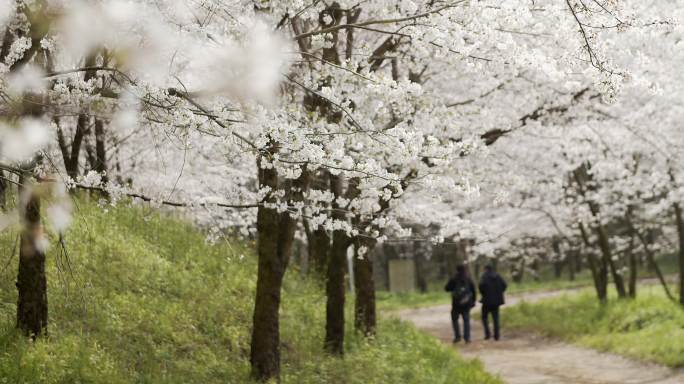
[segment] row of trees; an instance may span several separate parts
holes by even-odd
[[[500,143],[490,172],[507,173],[511,168],[501,165],[515,158],[518,174],[502,176],[514,186],[504,207],[508,215],[519,215],[518,226],[509,236],[503,236],[496,245],[482,244],[479,250],[485,254],[493,254],[495,250],[519,258],[514,252],[505,251],[512,242],[528,238],[546,254],[554,254],[558,260],[578,258],[590,268],[598,300],[608,300],[608,286],[612,281],[619,298],[636,296],[638,265],[644,265],[655,274],[669,298],[684,305],[684,254],[681,211],[683,170],[678,160],[684,142],[679,122],[682,110],[679,100],[682,90],[681,74],[671,72],[672,61],[681,60],[681,31],[665,19],[659,21],[663,27],[648,34],[628,28],[613,40],[614,58],[630,81],[622,83],[620,97],[614,100],[603,98],[591,87],[573,97],[571,108],[560,110],[548,123],[541,126],[529,125],[515,138],[522,146],[507,145],[512,136]],[[657,262],[660,254],[678,254],[679,280],[676,293]],[[646,19],[653,18],[652,11],[676,17],[682,13],[668,4],[647,4],[636,6],[635,12]],[[488,219],[482,221],[491,235],[516,226]],[[636,51],[641,59],[633,58]]]
[[[618,191],[621,184],[594,171],[601,165],[595,142],[587,143],[586,133],[615,113],[639,134],[650,134],[652,125],[635,123],[631,115],[650,72],[620,72],[626,63],[606,58],[625,42],[636,44],[671,33],[672,25],[644,7],[634,15],[612,1],[400,1],[273,1],[245,2],[149,0],[144,2],[23,0],[2,2],[2,132],[3,182],[18,184],[23,191],[19,210],[25,222],[20,256],[18,326],[35,337],[47,332],[44,237],[39,213],[41,201],[51,202],[50,217],[57,231],[63,231],[69,208],[59,185],[96,191],[112,203],[126,196],[186,210],[217,237],[232,231],[257,238],[258,270],[251,348],[253,376],[263,381],[280,375],[279,309],[282,283],[298,232],[305,237],[315,272],[324,277],[327,296],[325,350],[338,357],[344,353],[346,254],[353,247],[356,294],[354,325],[369,337],[377,332],[372,265],[367,255],[383,238],[409,235],[400,225],[403,219],[440,225],[445,235],[477,233],[467,216],[486,210],[477,197],[482,186],[495,201],[522,201],[528,207],[551,210],[557,201],[567,202],[565,227],[578,223],[592,230],[585,245],[610,242],[598,222],[599,212],[620,212],[607,202],[596,203],[596,191]],[[624,105],[607,107],[600,98],[614,98],[627,78],[638,78]],[[663,193],[641,192],[636,197],[649,203],[663,200]],[[674,208],[681,199],[681,193],[666,195]],[[672,183],[684,176],[671,165]],[[512,162],[525,173],[509,174]],[[634,207],[634,225],[644,220]],[[655,49],[648,56],[665,55],[663,50]],[[648,173],[644,165],[635,174]]]

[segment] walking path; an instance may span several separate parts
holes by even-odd
[[[498,342],[484,340],[479,308],[474,308],[471,315],[472,343],[468,345],[458,344],[460,354],[468,358],[477,358],[482,361],[487,371],[499,375],[507,384],[675,384],[684,384],[684,370],[672,370],[661,366],[635,361],[622,357],[575,346],[541,337],[530,333],[512,333],[503,328],[502,333],[502,340]],[[400,310],[392,313],[392,315],[411,322],[419,328],[433,335],[446,343],[451,343],[452,335],[449,304],[432,307]],[[507,305],[513,305],[521,301],[532,302],[569,293],[574,290],[538,292],[515,295],[507,297]]]

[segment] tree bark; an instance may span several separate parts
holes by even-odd
[[[607,267],[603,258],[599,261],[589,248],[587,253],[587,257],[589,266],[594,284],[598,299],[602,302],[607,302]],[[590,241],[584,225],[580,222],[579,227],[581,236],[587,248],[593,247]]]
[[[652,249],[650,247],[648,240],[639,232],[633,229],[642,244],[645,253],[647,257],[648,262],[652,269],[655,273],[665,292],[668,298],[669,298],[673,301],[677,301],[671,292],[666,280],[655,259],[655,256]]]
[[[376,316],[375,293],[375,286],[373,274],[373,263],[370,257],[370,254],[375,244],[375,240],[369,239],[364,241],[358,241],[355,248],[353,264],[355,280],[354,279],[356,293],[355,308],[355,319],[354,324],[356,330],[361,332],[368,337],[376,334]],[[359,246],[366,246],[366,252],[364,256],[359,256]]]
[[[608,266],[618,294],[618,297],[623,298],[627,296],[623,278],[619,273],[613,259],[609,241],[609,237],[604,225],[600,222],[600,212],[599,205],[594,201],[587,199],[586,202],[594,219],[596,220],[595,230],[598,237],[598,245],[603,257],[602,263]],[[589,184],[593,178],[589,172],[590,166],[587,162],[573,172],[575,177],[580,195],[586,198],[586,190],[593,190],[597,188]]]
[[[511,277],[514,283],[521,283],[523,279],[524,275],[525,267],[525,262],[524,258],[520,257],[522,258],[516,263],[511,265]]]
[[[17,328],[34,339],[38,337],[47,335],[48,317],[47,282],[45,271],[45,253],[42,245],[43,237],[42,227],[40,219],[40,196],[33,190],[20,188],[19,192],[23,227],[20,240],[20,247],[19,264],[16,285],[18,291],[17,308]],[[47,3],[40,1],[31,7],[21,8],[30,25],[28,33],[31,39],[31,46],[9,68],[10,72],[17,72],[35,58],[34,63],[45,70],[46,51],[42,49],[41,42],[48,32],[44,21],[49,20],[47,13]],[[23,100],[16,112],[18,116],[29,116],[38,117],[44,115],[44,107],[48,104],[45,99],[45,95],[38,94],[24,93]],[[28,181],[31,170],[26,169],[20,177],[19,185],[25,185]]]
[[[346,231],[342,229],[333,230],[332,243],[330,251],[326,276],[326,294],[327,298],[326,307],[326,323],[325,350],[333,355],[341,356],[344,352],[344,326],[345,320],[344,316],[345,306],[345,276],[347,261],[347,250],[350,244],[350,239],[347,235]],[[341,196],[342,192],[342,175],[330,175],[331,190],[336,198]],[[344,214],[339,211],[340,208],[336,202],[333,205],[333,210],[332,217],[336,220],[344,220]]]
[[[326,272],[329,253],[331,246],[331,238],[325,229],[319,227],[313,230],[307,231],[307,248],[309,256],[309,272],[313,275],[322,280],[322,279]]]
[[[680,304],[684,305],[684,215],[681,207],[679,203],[674,203],[673,205],[675,216],[677,230],[679,243],[679,300]]]
[[[90,131],[90,116],[84,112],[78,115],[75,133],[72,141],[70,147],[67,144],[62,129],[58,127],[58,141],[64,162],[67,174],[72,180],[76,180],[79,174],[79,161],[81,149],[84,140]],[[97,63],[97,53],[92,53],[86,58],[84,66],[88,67],[94,67]],[[96,76],[96,71],[89,70],[84,73],[84,81],[88,82]]]
[[[30,336],[34,339],[37,337],[47,335],[48,317],[47,284],[45,269],[45,255],[40,243],[43,239],[42,227],[40,219],[40,201],[38,195],[30,191],[22,191],[28,193],[27,200],[22,212],[22,216],[24,223],[24,228],[21,234],[19,264],[16,286],[18,291],[17,314],[17,326],[25,335]]]
[[[103,119],[96,118],[95,121],[95,163],[93,166],[94,170],[101,174],[103,183],[108,183],[107,169],[106,148],[106,135],[104,123]]]
[[[415,267],[416,281],[417,287],[420,293],[425,293],[428,289],[427,284],[427,280],[425,276],[425,270],[424,255],[421,248],[421,241],[413,241],[413,258]]]
[[[554,271],[554,275],[557,280],[562,276],[562,272],[563,268],[567,263],[568,254],[564,259],[563,254],[560,245],[560,241],[555,238],[552,244],[552,247],[556,256],[556,259],[553,263]]]
[[[7,202],[7,193],[9,186],[9,180],[8,182],[7,178],[11,177],[3,171],[0,171],[0,208],[3,212],[4,211],[6,210]]]
[[[252,369],[252,377],[261,382],[280,377],[280,364],[279,311],[283,278],[290,258],[296,225],[296,219],[286,212],[280,213],[275,209],[260,205],[257,212],[257,231],[258,239],[257,243],[258,265],[257,282],[251,341],[250,361]],[[274,168],[262,169],[259,158],[258,177],[260,188],[269,187],[274,192],[279,189],[278,174]],[[295,183],[297,194],[292,200],[300,200],[308,186],[306,169]],[[264,202],[274,202],[275,198],[273,194],[269,194]]]
[[[308,220],[304,218],[304,223],[307,239],[307,249],[309,257],[309,272],[319,279],[324,280],[326,274],[328,258],[332,240],[330,235],[325,229],[320,227],[313,229]],[[330,186],[329,179],[329,173],[324,170],[312,175],[311,185],[311,189],[321,191],[328,190]]]
[[[635,298],[637,293],[637,265],[638,267],[636,252],[634,252],[634,234],[631,234],[627,252],[628,252],[629,277],[628,282],[628,293],[630,298]]]
[[[567,256],[566,265],[568,272],[568,276],[570,281],[574,281],[575,279],[575,275],[578,256],[576,249],[572,249],[568,252]]]
[[[602,224],[598,223],[596,227],[599,243],[599,247],[603,255],[604,262],[609,266],[611,275],[619,298],[624,298],[628,296],[625,288],[623,277],[619,273],[613,259],[607,233],[604,226]]]

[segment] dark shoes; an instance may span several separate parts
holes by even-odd
[[[455,338],[454,338],[452,342],[455,344],[460,342],[461,340],[461,338],[459,337]]]

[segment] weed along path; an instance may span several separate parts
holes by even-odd
[[[478,306],[471,311],[472,343],[468,345],[458,344],[459,352],[467,358],[477,358],[482,361],[487,371],[498,375],[509,384],[684,384],[684,372],[671,370],[665,367],[640,362],[563,343],[528,333],[513,333],[507,329],[502,329],[502,340],[498,342],[483,340],[483,332],[480,320],[480,310]],[[435,336],[446,343],[451,343],[452,335],[449,304],[431,307],[394,311],[392,315],[411,322],[420,329]],[[523,300],[529,302],[562,295],[572,291],[535,292],[507,297],[507,305],[514,305]]]

